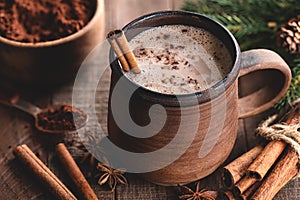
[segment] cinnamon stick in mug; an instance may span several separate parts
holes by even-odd
[[[139,67],[136,59],[130,47],[126,37],[123,31],[121,30],[115,30],[108,33],[107,37],[112,47],[116,53],[119,58],[120,59],[120,57],[123,61],[120,60],[121,64],[124,71],[129,71],[126,65],[124,63],[124,57],[127,62],[127,64],[132,71],[135,73],[140,73],[141,71]],[[123,64],[125,65],[124,67]]]
[[[111,46],[115,52],[121,64],[123,70],[126,72],[130,71],[130,68],[127,61],[118,44],[114,37],[114,31],[112,31],[107,34],[107,39]]]
[[[117,42],[119,45],[122,51],[125,56],[126,59],[129,64],[131,70],[135,73],[140,73],[141,71],[138,66],[137,60],[136,59],[132,51],[129,46],[127,39],[125,36],[124,32],[121,30],[115,30],[115,35]]]
[[[21,163],[25,165],[36,177],[37,178],[50,190],[57,199],[64,200],[75,200],[77,199],[68,188],[64,185],[42,161],[32,152],[28,146],[24,144],[24,145],[17,146],[14,151],[14,155],[19,159]]]

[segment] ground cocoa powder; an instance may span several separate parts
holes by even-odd
[[[61,38],[76,32],[86,25],[92,17],[94,13],[96,5],[96,0],[8,0],[0,0],[0,34],[2,37],[21,42],[34,42],[32,43],[49,41]]]
[[[87,118],[86,114],[82,111],[78,109],[68,105],[62,105],[56,108],[52,108],[44,112],[42,112],[37,115],[38,121],[38,125],[44,129],[47,130],[53,130],[57,131],[64,130],[72,131],[77,129],[78,127],[82,127],[86,122]]]

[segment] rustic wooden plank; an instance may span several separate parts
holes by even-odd
[[[114,29],[114,13],[110,11],[114,10],[113,9],[113,4],[111,0],[110,1],[106,1],[104,2],[105,6],[105,33],[109,32],[110,30]]]
[[[116,195],[116,199],[125,200],[145,199],[158,200],[170,200],[177,199],[176,193],[173,187],[164,187],[147,182],[140,178],[136,175],[132,174],[128,174],[127,177],[129,184],[130,185],[125,186],[121,186],[117,188]]]
[[[177,10],[181,8],[184,0],[145,0],[141,1],[137,0],[111,0],[105,2],[106,16],[106,26],[105,30],[106,33],[114,29],[119,29],[132,20],[144,14],[161,10],[171,10],[169,9]]]
[[[172,5],[172,9],[175,10],[180,10],[182,7],[185,1],[186,0],[173,0]]]
[[[111,23],[109,23],[111,29],[119,29],[132,20],[142,15],[152,12],[162,10],[168,10],[172,9],[173,5],[173,0],[142,0],[144,1],[136,0],[110,0],[109,2],[110,11],[108,20],[111,20]]]

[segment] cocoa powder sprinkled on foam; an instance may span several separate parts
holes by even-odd
[[[125,74],[128,78],[140,85],[154,91],[169,94],[184,94],[196,92],[204,90],[208,88],[225,77],[230,70],[232,65],[231,57],[227,49],[223,48],[223,43],[211,34],[204,30],[192,27],[180,25],[168,25],[150,29],[139,34],[130,41],[130,44],[136,57],[142,73],[136,74],[129,72]]]

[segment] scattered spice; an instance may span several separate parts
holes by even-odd
[[[180,45],[175,48],[181,50],[185,49],[185,47]]]
[[[165,40],[171,37],[170,36],[169,34],[165,34],[164,36],[163,34],[163,39],[165,39]]]
[[[189,31],[186,29],[182,29],[182,33],[185,33]]]
[[[97,168],[100,172],[103,172],[98,181],[98,184],[101,186],[107,183],[108,183],[108,185],[111,189],[113,191],[115,190],[116,186],[118,183],[123,184],[127,184],[127,180],[123,174],[126,172],[123,170],[118,169],[114,169],[108,166],[101,163],[98,163]]]
[[[196,186],[195,191],[190,188],[186,186],[179,186],[179,190],[180,190],[182,194],[180,196],[179,194],[179,199],[182,200],[214,200],[217,198],[218,194],[218,192],[216,191],[210,191],[206,189],[201,189],[200,191],[200,181],[196,183]]]
[[[87,120],[87,115],[82,111],[78,109],[68,105],[62,105],[57,107],[48,109],[43,112],[42,112],[37,115],[38,122],[38,126],[42,127],[45,130],[69,131],[73,131],[80,127],[84,126]]]
[[[41,0],[37,1],[27,0],[13,0],[9,1],[0,1],[0,35],[9,39],[21,42],[38,42],[49,41],[61,38],[76,32],[88,23],[94,14],[96,1],[74,0],[71,1],[67,0]]]
[[[184,58],[179,57],[177,52],[170,52],[168,48],[167,48],[163,50],[154,51],[153,49],[149,49],[143,47],[137,48],[136,47],[133,52],[136,58],[143,58],[145,57],[150,60],[154,57],[158,64],[162,64],[160,69],[179,70],[180,70],[181,66],[186,66],[191,67],[191,64]],[[194,80],[187,80],[185,85],[188,84],[192,84],[196,89],[198,85]],[[179,48],[183,48],[180,46],[176,46],[175,48],[172,44],[170,49],[174,48],[178,49]],[[174,78],[176,77],[172,77],[170,78]]]

